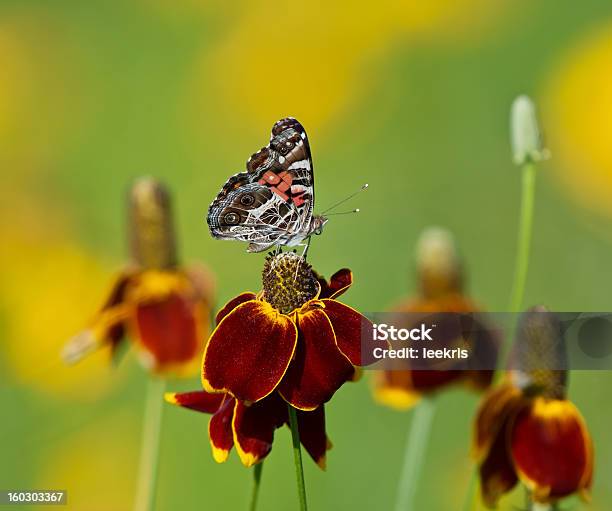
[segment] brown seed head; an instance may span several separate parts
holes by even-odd
[[[283,314],[287,314],[294,310],[299,308],[318,294],[319,285],[310,265],[300,256],[292,252],[285,252],[275,255],[269,255],[266,260],[262,274],[263,294],[264,299]]]

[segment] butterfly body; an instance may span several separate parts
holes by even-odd
[[[270,143],[248,159],[245,171],[231,176],[209,207],[207,220],[212,236],[219,239],[229,239],[249,242],[248,252],[261,252],[273,246],[301,246],[312,234],[320,234],[327,220],[324,216],[313,215],[314,201],[314,176],[309,144],[304,128],[293,117],[279,120],[273,127]]]

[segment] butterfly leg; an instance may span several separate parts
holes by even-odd
[[[310,246],[311,239],[312,238],[308,237],[306,242],[305,247],[302,254],[302,258],[305,260],[307,256],[308,250]]]
[[[306,256],[310,245],[310,238],[308,238],[306,243],[301,244],[298,246],[302,246],[304,247],[302,252],[301,259],[296,267],[296,273],[295,271],[294,281],[297,280],[297,277],[300,266],[302,262],[306,260]]]

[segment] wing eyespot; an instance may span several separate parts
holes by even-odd
[[[225,223],[229,225],[235,225],[239,223],[239,216],[237,213],[231,212],[226,214],[223,218]]]
[[[249,206],[253,205],[255,201],[255,197],[252,194],[249,193],[242,195],[240,199],[240,203],[244,206]]]

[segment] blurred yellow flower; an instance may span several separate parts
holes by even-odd
[[[543,93],[545,118],[543,122],[555,162],[555,181],[561,182],[569,196],[582,206],[593,212],[612,217],[612,154],[610,136],[612,130],[612,24],[608,24],[590,32],[565,54],[550,75]]]
[[[215,47],[209,48],[202,54],[193,94],[200,96],[209,117],[211,104],[220,110],[216,115],[230,125],[243,120],[257,126],[268,124],[272,119],[290,115],[303,119],[310,129],[317,128],[345,111],[381,78],[379,71],[371,65],[400,41],[430,36],[445,40],[450,34],[472,37],[479,30],[466,31],[466,27],[480,26],[483,19],[501,11],[500,4],[477,0],[439,0],[434,2],[381,0],[375,4],[345,0],[333,2],[280,3],[272,0],[245,3],[241,14]],[[212,88],[210,95],[201,93]]]
[[[34,488],[62,489],[67,491],[67,506],[61,506],[67,511],[74,510],[85,511],[116,511],[131,510],[133,503],[133,489],[138,447],[137,432],[132,430],[133,418],[126,413],[116,413],[111,417],[105,418],[67,435],[65,440],[52,444],[52,448],[43,450],[44,463]]]
[[[88,360],[76,367],[65,367],[60,358],[60,353],[65,340],[81,327],[83,319],[95,309],[102,291],[106,285],[108,272],[97,258],[88,253],[64,235],[45,236],[27,229],[20,231],[0,225],[0,236],[3,241],[3,249],[0,253],[0,309],[3,319],[3,332],[2,355],[10,371],[18,382],[47,392],[81,399],[94,400],[104,391],[108,390],[117,379],[104,377],[113,370],[109,365],[109,353],[104,351],[95,354]]]

